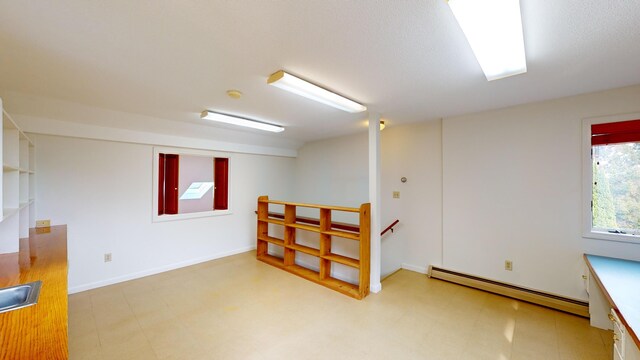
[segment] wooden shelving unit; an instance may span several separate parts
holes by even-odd
[[[3,166],[3,173],[0,179],[2,212],[0,214],[0,254],[17,252],[19,248],[19,238],[27,238],[29,234],[29,228],[35,226],[35,207],[34,203],[35,191],[35,149],[32,142],[16,124],[7,112],[3,108],[0,98],[0,119],[2,123],[2,130],[0,136]]]
[[[258,198],[257,210],[258,217],[257,224],[257,259],[274,266],[357,299],[361,299],[368,295],[370,280],[370,204],[366,203],[357,208],[297,203],[269,200],[268,196],[262,196]],[[359,259],[332,253],[332,237],[339,237],[359,242]],[[336,224],[331,221],[333,211],[359,213],[359,224],[352,226],[360,231],[345,231],[336,229]],[[331,276],[332,263],[342,264],[359,270],[359,284],[352,284],[335,278]],[[319,225],[304,224],[297,222],[296,211],[298,207],[320,209]],[[296,243],[296,236],[297,230],[318,233],[318,240],[316,248]],[[319,262],[318,271],[301,266],[295,262],[296,252],[300,252],[317,258]],[[269,216],[269,204],[285,206],[284,219]],[[269,223],[283,227],[284,239],[277,238],[269,235]],[[284,255],[282,258],[269,253],[269,244],[281,247]]]

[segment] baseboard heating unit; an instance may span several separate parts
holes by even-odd
[[[475,276],[436,267],[430,266],[427,275],[431,278],[438,279],[478,289],[516,299],[570,313],[589,318],[588,302],[565,297],[553,294],[504,283]]]

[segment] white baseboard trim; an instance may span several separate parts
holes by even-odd
[[[409,264],[403,263],[401,267],[403,269],[419,273],[424,274],[428,274],[428,267],[424,266],[426,267],[417,266]]]
[[[197,264],[234,255],[251,251],[256,249],[255,245],[250,246],[230,251],[184,261],[150,269],[141,271],[134,273],[80,285],[72,287],[68,289],[68,294],[72,294],[127,281],[136,279],[164,272]]]

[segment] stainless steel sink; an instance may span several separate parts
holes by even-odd
[[[11,287],[0,289],[0,313],[11,311],[32,305],[37,303],[42,283],[40,280],[32,283],[23,284]]]

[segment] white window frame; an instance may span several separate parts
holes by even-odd
[[[582,234],[584,238],[640,244],[640,236],[628,234],[618,234],[594,230],[592,226],[592,209],[591,205],[592,201],[593,179],[591,135],[591,125],[595,124],[615,122],[640,119],[640,113],[632,113],[628,114],[623,114],[600,117],[586,118],[582,120],[582,171],[583,185],[582,189],[583,193],[583,203]]]
[[[214,151],[169,147],[153,147],[153,172],[152,176],[153,180],[152,192],[152,222],[159,222],[183,220],[206,217],[232,215],[232,200],[233,188],[232,183],[233,165],[232,154],[228,153]],[[228,174],[228,209],[222,210],[214,210],[190,213],[178,214],[168,214],[158,215],[159,157],[159,153],[172,154],[201,156],[215,158],[225,158],[229,159]]]

